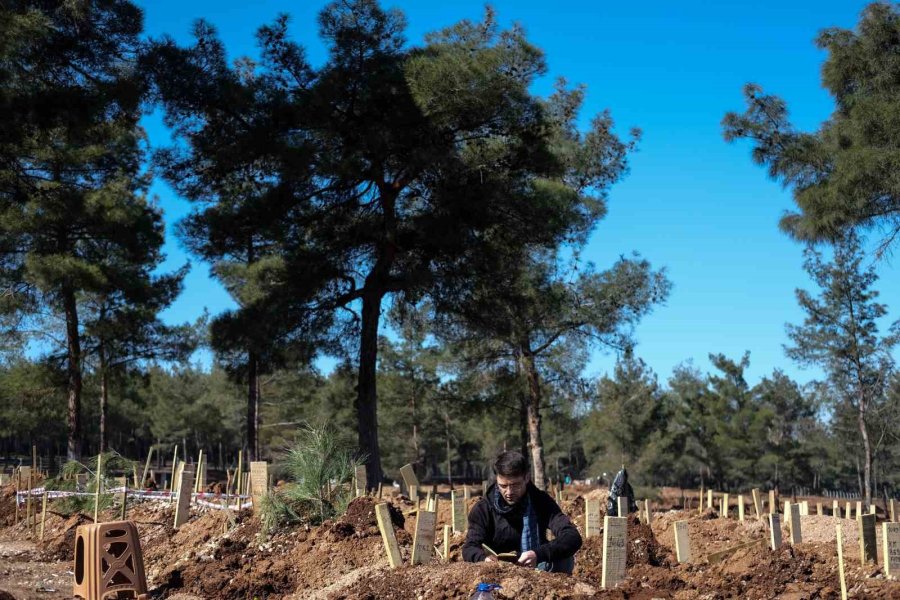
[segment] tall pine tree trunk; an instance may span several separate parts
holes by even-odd
[[[106,451],[107,444],[106,427],[106,423],[108,400],[108,374],[104,347],[102,341],[99,347],[100,391],[99,430],[99,450],[101,453]]]
[[[369,486],[377,485],[382,479],[382,473],[378,440],[376,376],[378,329],[382,296],[379,292],[367,292],[363,297],[357,396],[356,405],[359,449],[366,457],[367,482]]]
[[[247,437],[248,461],[254,461],[258,460],[258,433],[257,429],[258,423],[258,359],[257,354],[252,350],[248,352],[248,383],[247,416],[246,421]]]
[[[82,451],[80,405],[82,387],[81,354],[77,305],[74,290],[65,287],[62,292],[62,297],[66,323],[67,347],[67,459],[72,460],[80,460]]]
[[[863,477],[863,488],[862,493],[865,507],[871,505],[871,497],[872,487],[871,483],[872,477],[872,452],[866,423],[865,422],[865,409],[866,405],[865,401],[861,399],[858,414],[858,424],[863,444],[864,454]]]
[[[528,392],[526,408],[526,418],[528,430],[528,446],[532,465],[534,485],[540,489],[545,489],[545,469],[542,440],[540,407],[541,401],[540,381],[533,354],[525,347],[520,354],[520,358],[528,386]]]

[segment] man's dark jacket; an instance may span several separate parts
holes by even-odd
[[[469,513],[467,537],[462,549],[463,559],[469,562],[479,562],[485,559],[486,554],[482,548],[483,543],[496,552],[500,553],[513,551],[520,555],[521,538],[523,525],[523,514],[524,498],[518,502],[518,510],[513,510],[506,514],[500,514],[489,500],[497,492],[495,484],[488,489],[488,495],[480,500]],[[548,494],[540,490],[529,482],[526,489],[537,517],[540,545],[536,550],[537,562],[551,562],[573,556],[582,545],[582,539],[577,529]],[[553,533],[554,541],[547,542],[546,532],[547,528]],[[498,502],[504,502],[501,497]]]

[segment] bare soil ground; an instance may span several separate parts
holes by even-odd
[[[615,590],[601,590],[602,537],[588,538],[577,556],[574,576],[541,573],[506,563],[467,564],[461,561],[462,534],[452,535],[448,563],[436,557],[432,564],[389,569],[374,514],[374,499],[357,498],[342,517],[315,527],[288,527],[264,539],[259,534],[259,523],[248,510],[235,515],[207,509],[193,509],[191,520],[177,531],[172,528],[173,510],[168,504],[146,503],[130,508],[128,518],[136,522],[140,534],[148,582],[153,597],[174,600],[327,600],[426,599],[467,600],[479,582],[500,583],[497,598],[554,600],[594,598],[713,600],[726,598],[812,600],[840,598],[835,542],[835,524],[843,526],[849,597],[861,599],[900,598],[900,582],[886,580],[880,564],[860,564],[856,521],[814,516],[802,517],[803,543],[771,551],[764,543],[738,552],[716,565],[707,561],[708,554],[747,542],[769,538],[766,524],[750,516],[741,524],[732,506],[731,519],[723,519],[713,510],[680,510],[683,501],[680,490],[667,490],[656,503],[651,526],[632,516],[628,529],[627,580]],[[0,489],[0,600],[70,599],[75,528],[91,520],[81,515],[67,517],[49,512],[43,543],[22,522],[15,526],[12,488]],[[405,564],[409,562],[417,506],[406,498],[391,493],[392,516]],[[599,498],[605,511],[606,491],[576,487],[565,492],[562,508],[583,531],[585,498]],[[674,552],[673,522],[687,519],[695,560],[694,564],[677,564]],[[451,522],[449,494],[444,493],[438,506],[438,528]],[[474,494],[469,506],[481,500]],[[118,518],[110,512],[105,520]]]

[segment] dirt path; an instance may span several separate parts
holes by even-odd
[[[71,598],[72,582],[71,564],[67,562],[48,562],[41,559],[35,545],[28,541],[20,541],[0,540],[0,590],[8,592],[17,600],[54,600]]]

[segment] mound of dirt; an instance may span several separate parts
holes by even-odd
[[[424,598],[439,600],[468,600],[479,583],[498,583],[502,588],[494,592],[496,598],[507,599],[548,598],[561,600],[587,598],[597,594],[599,585],[594,586],[567,575],[540,572],[505,563],[452,563],[423,565],[393,569],[373,570],[356,579],[343,589],[331,591],[326,597],[330,600],[372,600],[389,598],[399,600]]]

